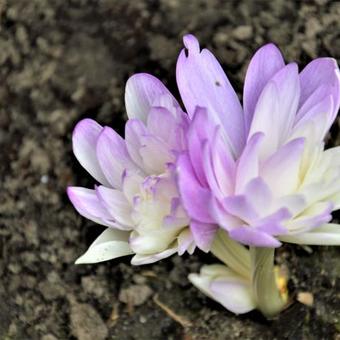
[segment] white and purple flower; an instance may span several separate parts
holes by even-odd
[[[340,245],[340,225],[330,223],[333,211],[340,208],[340,146],[325,150],[324,139],[337,114],[340,104],[340,74],[336,61],[331,58],[320,58],[312,61],[299,73],[296,63],[285,64],[280,51],[272,44],[265,45],[256,52],[249,65],[245,81],[242,106],[226,75],[215,57],[206,49],[201,50],[197,38],[187,34],[184,38],[185,49],[179,55],[176,74],[179,91],[187,113],[183,112],[176,100],[159,80],[148,74],[138,74],[128,79],[125,97],[128,120],[125,131],[125,140],[109,127],[102,127],[93,120],[85,119],[76,126],[73,136],[73,150],[80,163],[99,183],[94,189],[68,187],[68,195],[78,212],[86,218],[108,227],[76,263],[93,263],[133,254],[132,264],[151,263],[174,254],[192,253],[196,246],[206,252],[211,251],[223,264],[203,266],[199,274],[190,274],[189,279],[195,286],[233,312],[239,314],[257,308],[268,317],[274,316],[286,306],[287,294],[281,294],[274,271],[274,250],[284,242],[314,245]]]
[[[69,187],[67,193],[77,211],[86,218],[108,227],[97,239],[83,256],[78,259],[76,263],[90,263],[103,261],[126,255],[133,254],[132,264],[144,264],[153,262],[176,253],[182,254],[186,251],[192,253],[195,248],[191,233],[188,227],[189,220],[180,200],[175,177],[175,162],[178,155],[186,149],[186,133],[188,126],[188,118],[172,95],[158,79],[148,74],[138,74],[131,77],[127,82],[125,99],[128,118],[125,131],[125,140],[109,127],[103,127],[91,119],[84,119],[77,124],[73,134],[73,151],[79,162],[99,183],[93,190],[80,187]]]
[[[328,245],[340,244],[340,227],[330,223],[332,211],[340,208],[340,147],[324,150],[324,138],[337,114],[340,101],[340,84],[339,71],[336,61],[331,58],[319,58],[310,63],[299,73],[296,63],[285,64],[281,52],[271,43],[259,49],[250,62],[244,84],[243,109],[236,94],[217,60],[207,49],[201,50],[195,37],[188,35],[183,39],[187,52],[182,51],[177,62],[177,80],[180,93],[189,116],[192,120],[188,132],[188,150],[179,157],[178,163],[179,185],[183,203],[191,219],[191,229],[197,246],[206,251],[210,249],[217,229],[221,228],[227,232],[231,238],[248,246],[261,247],[279,247],[282,241],[294,243]]]

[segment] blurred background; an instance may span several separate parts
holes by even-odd
[[[240,95],[247,65],[252,54],[264,43],[273,42],[280,47],[287,61],[298,61],[301,67],[317,56],[340,58],[340,2],[324,0],[304,1],[273,0],[269,1],[175,0],[152,1],[144,0],[127,1],[119,0],[0,0],[0,285],[0,339],[120,339],[332,339],[340,339],[340,248],[297,247],[285,246],[278,251],[276,262],[289,269],[289,286],[293,304],[274,321],[265,321],[256,311],[241,317],[235,316],[201,294],[188,283],[187,274],[198,270],[202,261],[213,261],[199,252],[191,257],[174,257],[157,264],[141,267],[131,267],[128,258],[95,265],[75,266],[74,261],[86,249],[103,228],[80,217],[74,210],[64,193],[67,185],[93,186],[93,181],[77,162],[71,151],[71,133],[76,122],[85,117],[93,118],[103,125],[110,125],[122,134],[126,117],[124,107],[124,86],[128,77],[137,72],[149,72],[161,78],[176,95],[175,68],[183,34],[190,32],[198,37],[202,46],[210,48],[221,62],[230,80]],[[337,122],[329,137],[329,145],[340,145]],[[294,299],[302,291],[315,299],[304,304]]]

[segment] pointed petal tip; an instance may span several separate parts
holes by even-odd
[[[74,264],[78,265],[83,264],[87,264],[89,263],[83,260],[83,256],[81,256],[75,260]]]
[[[66,190],[67,195],[70,201],[73,203],[73,200],[77,197],[75,197],[77,190],[77,188],[80,188],[76,186],[68,186]]]
[[[195,53],[199,53],[200,51],[200,47],[198,39],[193,35],[191,34],[187,34],[183,36],[183,42],[185,47],[191,52]]]

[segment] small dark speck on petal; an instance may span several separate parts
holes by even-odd
[[[216,80],[215,83],[216,86],[221,86],[221,83],[220,82]]]

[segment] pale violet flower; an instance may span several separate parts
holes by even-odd
[[[182,51],[177,64],[177,82],[184,104],[192,121],[188,133],[188,152],[182,155],[178,162],[179,184],[183,203],[192,220],[191,227],[196,243],[201,249],[208,250],[218,227],[226,230],[231,238],[246,245],[260,247],[279,247],[282,241],[295,243],[329,245],[340,244],[340,227],[330,223],[332,211],[340,208],[340,147],[324,150],[324,138],[336,116],[339,106],[340,97],[339,70],[335,60],[331,58],[320,58],[312,61],[299,73],[296,63],[285,64],[280,51],[272,44],[266,45],[257,51],[251,61],[246,75],[242,107],[236,94],[218,62],[208,50],[201,50],[196,39],[190,35],[183,38],[188,53]]]
[[[188,125],[188,118],[174,98],[159,80],[149,74],[138,74],[131,77],[127,82],[125,98],[128,120],[125,131],[125,140],[109,127],[103,127],[91,119],[85,119],[79,122],[75,128],[72,139],[74,153],[80,163],[98,182],[94,189],[78,187],[69,187],[67,192],[72,203],[79,213],[90,220],[108,227],[95,241],[84,255],[78,259],[76,263],[90,263],[103,261],[126,255],[133,254],[132,264],[141,264],[150,263],[177,253],[182,254],[186,251],[192,253],[195,246],[188,226],[189,220],[181,204],[176,184],[174,164],[178,155],[186,149],[186,132]]]
[[[196,246],[206,252],[211,251],[222,263],[202,267],[199,274],[189,274],[189,280],[203,292],[236,314],[245,313],[257,307],[266,317],[273,317],[285,307],[288,298],[280,289],[274,270],[274,250],[283,242],[325,245],[340,245],[340,225],[330,223],[332,211],[340,209],[340,147],[325,150],[324,138],[336,116],[340,105],[340,81],[338,66],[333,58],[321,58],[311,61],[300,73],[295,63],[285,64],[280,51],[272,44],[265,45],[257,51],[250,62],[245,81],[242,105],[218,61],[207,49],[201,50],[197,38],[188,34],[184,38],[184,48],[178,58],[176,75],[178,87],[187,114],[182,111],[178,103],[160,81],[148,74],[137,74],[128,80],[125,98],[128,119],[125,132],[125,140],[110,128],[101,126],[93,120],[85,119],[76,126],[73,136],[73,150],[80,163],[99,183],[92,189],[69,187],[68,194],[77,211],[87,218],[108,227],[76,263],[93,263],[133,254],[132,264],[150,263],[174,254],[192,253]]]
[[[286,295],[280,291],[274,272],[274,248],[281,246],[281,241],[313,245],[340,245],[340,225],[330,223],[332,211],[340,209],[340,146],[325,150],[324,139],[339,110],[340,96],[339,68],[333,58],[321,58],[311,61],[300,73],[295,62],[286,65],[278,48],[271,44],[265,45],[256,52],[249,65],[245,81],[243,96],[243,107],[218,61],[207,49],[201,50],[197,38],[188,34],[184,39],[185,48],[181,52],[177,64],[177,83],[184,104],[191,121],[188,131],[188,150],[178,158],[177,167],[180,192],[183,203],[191,219],[190,226],[196,245],[204,251],[211,250],[227,267],[203,267],[200,274],[191,274],[190,279],[198,288],[233,312],[241,313],[256,307],[267,317],[273,317],[286,306]],[[230,249],[231,240],[249,246],[249,258],[244,276],[237,272],[237,267],[242,265],[241,257]],[[221,256],[223,245],[227,253]],[[239,308],[233,302],[236,295]],[[240,260],[235,267],[235,258]]]

